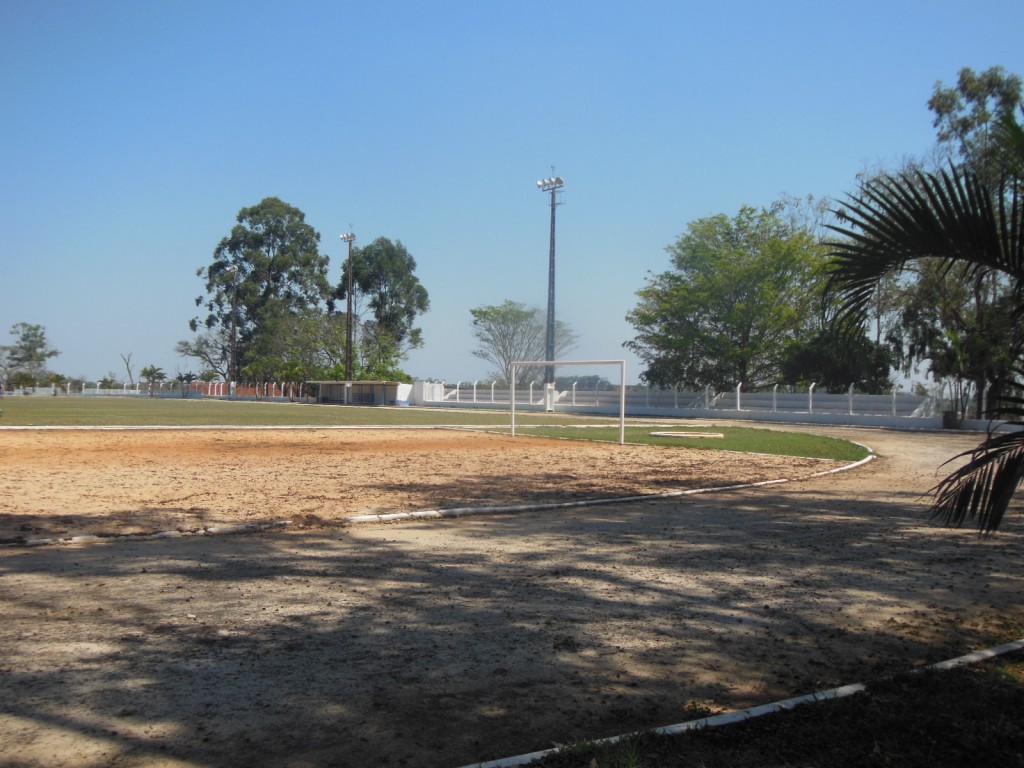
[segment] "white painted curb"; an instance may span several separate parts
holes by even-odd
[[[865,684],[857,683],[787,699],[734,712],[653,729],[649,732],[665,735],[673,735],[695,730],[737,723],[765,715],[792,709],[799,705],[842,698],[866,690]],[[1008,653],[1024,649],[1024,638],[1003,645],[975,652],[964,656],[930,665],[922,669],[947,670],[964,665],[976,663]],[[468,765],[461,768],[509,768],[526,765],[541,758],[559,752],[557,747],[521,755]],[[634,732],[626,734],[594,740],[593,744],[612,744],[640,733]]]
[[[856,443],[870,452],[868,456],[857,462],[795,478],[784,478],[750,483],[682,490],[611,498],[530,504],[446,508],[405,512],[353,515],[342,519],[346,522],[355,523],[387,522],[401,520],[455,518],[472,515],[534,511],[574,508],[662,499],[775,485],[819,477],[855,469],[877,458],[871,447]]]

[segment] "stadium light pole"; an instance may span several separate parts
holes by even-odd
[[[564,185],[564,180],[560,177],[553,177],[537,181],[537,186],[541,191],[550,193],[550,235],[549,258],[548,295],[546,341],[546,362],[553,362],[555,357],[555,242],[557,193]],[[555,370],[553,366],[546,366],[545,371],[545,384],[552,384],[555,380]]]
[[[350,232],[340,235],[340,239],[348,244],[347,265],[347,307],[345,371],[346,381],[352,381],[353,373],[353,261],[352,257],[353,243],[356,237],[354,233]]]
[[[231,314],[230,335],[229,366],[228,376],[229,382],[229,399],[234,399],[234,392],[238,377],[237,330],[237,304],[238,282],[238,268],[236,264],[230,264],[224,270],[231,274],[232,284]]]

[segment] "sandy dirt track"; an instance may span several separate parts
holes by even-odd
[[[9,543],[84,535],[110,536],[165,531],[195,532],[219,525],[271,523],[286,520],[303,527],[337,524],[350,515],[469,506],[493,506],[635,496],[673,490],[806,475],[828,469],[833,464],[817,460],[718,453],[712,462],[700,451],[589,443],[583,444],[523,437],[514,440],[494,434],[457,430],[315,430],[203,430],[32,430],[3,432],[0,455],[5,472],[0,484],[0,542]]]
[[[0,608],[0,764],[7,766],[454,766],[547,747],[554,742],[679,722],[690,700],[734,709],[948,657],[1024,627],[1020,602],[1024,533],[1016,515],[1005,531],[990,539],[930,527],[920,517],[939,462],[977,443],[977,436],[820,429],[873,446],[882,458],[851,472],[752,489],[573,509],[382,525],[338,526],[337,520],[357,512],[630,495],[684,487],[807,475],[823,463],[689,451],[571,444],[449,432],[2,432],[0,442]],[[195,536],[32,547],[18,544],[28,538],[89,533],[108,535],[282,519],[296,521],[285,531],[241,536]]]

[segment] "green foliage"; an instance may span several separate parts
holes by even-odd
[[[411,382],[412,378],[399,367],[405,355],[402,345],[377,322],[367,322],[363,327],[360,339],[358,364],[354,373],[355,378],[370,381],[388,381]]]
[[[843,393],[852,383],[861,392],[876,394],[891,390],[893,362],[891,350],[888,346],[872,341],[862,334],[846,338],[830,330],[825,330],[805,341],[794,342],[786,351],[781,367],[783,382],[805,386],[816,382],[823,390],[833,393]]]
[[[672,259],[672,270],[649,277],[647,286],[638,292],[640,303],[626,316],[638,333],[626,346],[638,354],[648,367],[641,377],[650,384],[729,387],[742,383],[750,390],[777,380],[784,351],[788,345],[813,328],[819,312],[824,260],[822,248],[808,227],[784,218],[781,204],[761,211],[747,206],[731,219],[722,214],[690,223],[687,233],[667,249]]]
[[[924,258],[909,266],[913,277],[902,288],[901,304],[897,314],[899,322],[890,333],[895,347],[902,352],[904,370],[926,361],[935,380],[949,380],[956,391],[961,413],[973,394],[977,409],[974,416],[981,418],[981,398],[976,396],[988,386],[991,396],[998,398],[1012,385],[1014,363],[1024,355],[1024,326],[1014,320],[1013,284],[1001,273],[991,269],[979,269],[963,262],[948,264],[940,260]]]
[[[345,317],[328,313],[318,308],[309,308],[268,321],[266,331],[249,349],[243,370],[247,377],[255,382],[276,381],[299,383],[306,380],[319,380],[327,378],[326,371],[342,363],[346,340]]]
[[[506,300],[500,305],[489,305],[470,309],[473,333],[478,345],[471,354],[495,366],[490,376],[507,384],[511,379],[513,361],[545,360],[546,353],[547,311],[510,300]],[[560,358],[576,344],[577,336],[568,325],[556,319],[555,328],[555,357]],[[524,384],[530,381],[543,378],[542,367],[525,367],[517,369],[517,384]]]
[[[831,244],[834,259],[828,288],[839,309],[838,323],[860,328],[873,294],[880,282],[919,264],[922,271],[936,266],[940,277],[958,277],[959,287],[988,294],[972,302],[976,309],[991,303],[997,311],[980,314],[960,327],[939,317],[946,326],[925,339],[935,353],[934,364],[966,373],[969,366],[1001,365],[997,343],[1005,346],[1021,336],[1024,312],[1024,178],[1013,174],[1024,165],[1024,143],[1003,142],[993,160],[1001,171],[987,176],[974,172],[974,164],[937,173],[914,172],[871,178],[847,203],[834,230],[840,237]],[[983,532],[997,529],[1024,474],[1024,431],[990,436],[977,450],[970,453],[967,463],[940,482],[932,512],[947,524],[960,525],[971,519]],[[992,401],[990,415],[1024,425],[1024,400],[1017,394],[1021,389],[1021,352],[1011,346],[1008,366],[1015,376]],[[948,280],[932,295],[924,293],[918,308],[930,326],[929,316],[953,286]],[[953,313],[973,306],[970,295],[967,301],[953,301]],[[1006,332],[987,333],[1000,322],[1007,322]],[[1018,128],[1006,132],[1019,135]]]
[[[166,380],[167,376],[162,368],[153,365],[149,365],[142,368],[139,375],[145,380],[149,382],[160,382]]]
[[[400,241],[393,241],[381,236],[367,246],[352,249],[354,342],[354,379],[406,381],[411,379],[400,367],[410,351],[423,345],[422,332],[415,324],[417,317],[429,309],[429,295],[415,275],[416,261]],[[347,271],[334,291],[333,299],[348,301]],[[327,369],[334,368],[337,375],[329,378],[345,379],[344,367],[337,368],[333,362]],[[364,303],[372,314],[372,319],[361,319]]]
[[[148,392],[150,397],[154,396],[154,385],[166,380],[167,376],[162,368],[151,365],[143,367],[140,371],[140,375],[145,382],[146,380],[148,387]]]
[[[179,384],[182,398],[187,398],[188,396],[191,384],[198,379],[197,375],[191,372],[178,373],[175,379]]]
[[[293,383],[328,378],[327,372],[336,372],[347,347],[347,315],[334,314],[335,299],[347,299],[345,280],[333,291],[326,278],[328,259],[319,253],[320,234],[305,222],[304,213],[276,198],[266,198],[254,207],[242,209],[230,234],[217,245],[212,263],[196,273],[205,280],[206,295],[195,300],[205,311],[205,316],[192,318],[190,326],[197,335],[176,345],[177,354],[198,360],[206,371],[215,371],[226,380],[246,379],[258,383],[275,380]],[[414,319],[430,307],[427,293],[414,274],[415,262],[402,243],[379,238],[363,249],[353,249],[354,306],[366,301],[374,320],[360,323],[357,317],[353,320],[361,337],[355,342],[364,377],[372,373],[389,373],[391,381],[409,378],[397,367],[411,349],[422,346],[422,334]]]
[[[10,333],[14,338],[14,344],[0,348],[0,376],[7,378],[10,386],[33,386],[47,378],[47,360],[60,354],[58,350],[51,348],[47,340],[45,328],[41,325],[19,322],[10,327]]]
[[[237,379],[237,369],[252,364],[251,351],[260,346],[276,321],[293,313],[323,305],[330,295],[327,273],[328,259],[319,252],[320,234],[306,223],[303,212],[274,197],[268,197],[255,206],[241,209],[237,217],[237,224],[216,248],[210,265],[197,271],[197,276],[204,278],[206,295],[196,298],[196,305],[205,308],[206,318],[194,317],[189,326],[195,332],[201,327],[228,332],[231,343],[237,341],[236,370],[227,372],[232,381]],[[256,363],[261,370],[264,363]]]
[[[934,115],[934,125],[937,130],[940,146],[948,148],[953,156],[966,165],[987,184],[997,181],[1002,163],[997,135],[999,123],[1015,112],[1021,104],[1022,81],[1019,75],[1006,73],[1003,67],[996,66],[979,73],[970,68],[960,69],[956,86],[945,88],[940,81],[936,85],[927,105]]]
[[[404,354],[406,350],[422,346],[422,330],[414,326],[416,317],[429,309],[429,295],[415,275],[416,261],[400,241],[393,241],[380,236],[366,247],[353,249],[353,268],[355,288],[367,301],[376,325],[382,333],[387,334]],[[346,286],[344,278],[334,294],[340,298],[346,297]]]

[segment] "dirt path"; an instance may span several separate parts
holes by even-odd
[[[325,482],[295,481],[291,455],[313,463],[316,477],[355,456],[325,447],[322,460],[287,436],[262,475],[241,470],[250,453],[224,445],[197,460],[169,462],[182,474],[167,487],[158,478],[161,459],[136,446],[142,465],[121,479],[93,455],[94,473],[60,460],[44,471],[44,449],[25,467],[1,452],[7,532],[52,525],[53,506],[27,500],[54,493],[60,477],[77,485],[103,479],[65,514],[64,529],[125,530],[139,524],[140,503],[129,494],[144,485],[153,522],[173,513],[190,529],[260,505],[246,500],[266,498],[309,515],[314,528],[272,534],[154,539],[84,545],[0,548],[0,764],[16,766],[453,766],[548,747],[550,743],[681,721],[690,700],[733,709],[958,654],[1024,623],[1020,602],[1024,528],[1014,515],[1007,530],[991,540],[921,525],[922,494],[936,481],[936,465],[977,441],[975,436],[831,430],[874,447],[882,458],[854,472],[742,491],[560,511],[342,528],[321,525],[327,510],[360,506],[331,500]],[[463,469],[412,476],[424,457],[407,455],[394,476],[365,482],[358,497],[394,488],[420,503],[526,495],[549,499],[560,493],[559,465],[524,470],[506,439],[490,438],[465,450],[444,445]],[[589,493],[605,484],[626,491],[637,467],[656,463],[653,457],[613,448],[606,457],[573,462],[571,494]],[[677,455],[643,484],[664,489],[672,475],[724,481],[737,468],[752,475],[782,469],[719,454]],[[498,475],[480,480],[472,454],[491,450],[501,463]],[[167,489],[217,485],[223,493],[182,501],[165,495]],[[555,444],[548,460],[566,454],[567,444]]]
[[[0,446],[1,467],[0,543],[28,543],[36,539],[142,534],[160,531],[198,532],[215,526],[271,523],[284,520],[306,527],[337,524],[350,515],[467,506],[488,506],[627,497],[677,489],[807,475],[830,467],[828,461],[719,453],[713,462],[701,451],[591,443],[525,438],[513,440],[494,434],[453,430],[312,430],[150,430],[47,430],[5,431]]]

